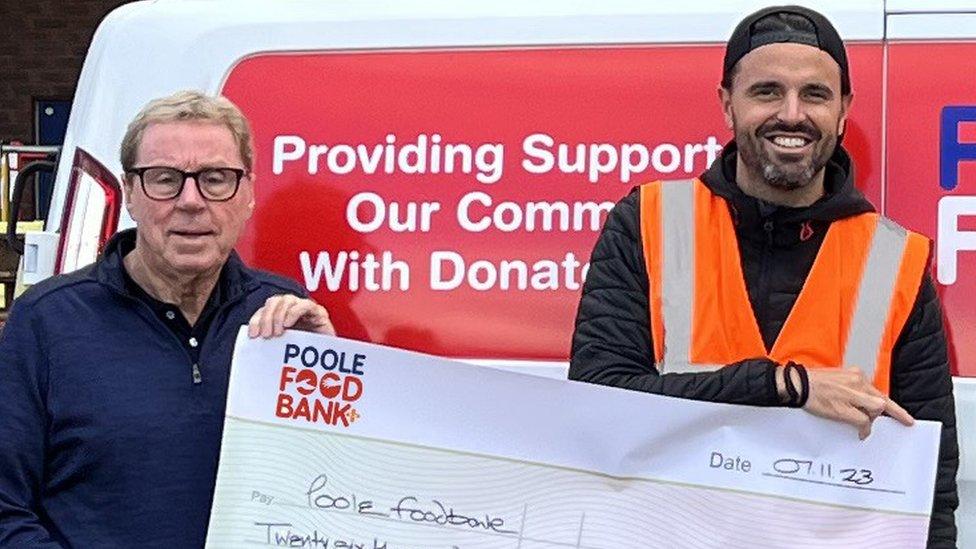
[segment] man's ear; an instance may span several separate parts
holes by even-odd
[[[131,203],[131,198],[133,190],[133,186],[132,179],[124,173],[120,175],[120,180],[122,183],[123,197],[125,206],[131,217],[132,212]]]
[[[252,173],[248,174],[249,183],[247,186],[246,192],[248,193],[247,202],[247,219],[249,219],[253,213],[254,208],[255,204],[255,197],[254,188],[256,176]]]
[[[733,130],[734,122],[734,117],[732,113],[731,98],[731,92],[720,84],[717,88],[717,93],[723,113],[727,129]]]
[[[842,97],[841,113],[837,131],[838,135],[843,135],[846,130],[846,123],[851,103],[853,98],[853,94],[849,94]]]

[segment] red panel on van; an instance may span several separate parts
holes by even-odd
[[[887,185],[887,214],[897,221],[934,239],[933,261],[955,351],[954,375],[976,376],[976,233],[972,220],[976,213],[976,148],[973,129],[976,125],[976,87],[973,83],[973,61],[976,57],[976,42],[942,43],[891,43],[888,56]]]
[[[305,282],[316,299],[328,306],[341,335],[453,357],[566,360],[583,271],[607,208],[635,185],[660,178],[688,178],[700,173],[728,137],[717,99],[722,46],[668,46],[297,53],[260,55],[243,60],[229,73],[223,92],[242,108],[253,123],[257,152],[256,211],[238,249],[247,261]],[[874,199],[880,198],[881,44],[854,44],[850,48],[856,97],[845,143],[855,154],[861,187]]]

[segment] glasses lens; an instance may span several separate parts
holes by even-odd
[[[183,174],[178,170],[171,168],[150,168],[145,170],[142,176],[145,193],[151,198],[158,199],[167,199],[175,197],[179,192],[182,186],[183,180]]]
[[[199,185],[201,192],[205,198],[212,200],[224,200],[228,199],[235,194],[239,180],[238,172],[232,169],[226,168],[216,168],[201,171],[199,178]]]

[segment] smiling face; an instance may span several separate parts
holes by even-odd
[[[194,180],[187,180],[180,195],[171,200],[157,201],[146,196],[137,176],[124,177],[126,207],[137,226],[137,241],[135,251],[147,267],[160,274],[191,276],[217,273],[228,257],[253,209],[253,182],[250,175],[245,175],[235,196],[226,202],[207,201],[200,194]],[[224,124],[202,121],[176,121],[150,124],[145,130],[137,150],[135,167],[166,166],[188,171],[220,167],[244,168],[238,146],[230,130]]]
[[[791,43],[774,43],[757,48],[739,60],[730,89],[720,88],[720,96],[727,125],[733,130],[738,148],[737,175],[741,185],[767,185],[782,191],[789,191],[823,184],[824,169],[835,148],[839,134],[843,132],[851,96],[841,96],[840,67],[827,53],[815,47]]]

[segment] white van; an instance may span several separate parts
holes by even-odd
[[[127,123],[148,100],[188,87],[229,96],[252,120],[256,144],[256,212],[238,248],[246,262],[296,278],[332,311],[339,332],[348,336],[437,354],[564,376],[574,315],[588,256],[608,208],[635,184],[661,178],[683,178],[702,172],[729,138],[715,96],[725,41],[738,20],[762,2],[706,0],[686,3],[631,1],[576,2],[566,0],[473,2],[431,0],[359,1],[157,0],[125,4],[107,17],[95,35],[82,72],[57,170],[54,194],[44,231],[28,234],[21,277],[26,284],[89,264],[112,233],[133,225],[121,207],[119,144]],[[961,464],[960,545],[976,545],[976,448],[972,443],[976,419],[976,230],[970,221],[976,209],[976,0],[839,0],[804,3],[828,15],[848,42],[855,101],[845,143],[855,158],[860,188],[886,215],[935,239],[936,272],[954,342]]]

